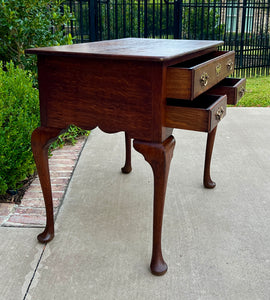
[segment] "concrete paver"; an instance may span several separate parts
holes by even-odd
[[[175,130],[176,146],[169,177],[165,207],[163,235],[163,254],[169,266],[168,273],[162,277],[153,277],[148,270],[151,252],[153,179],[150,166],[146,163],[141,155],[132,150],[133,170],[129,175],[120,174],[120,169],[124,161],[124,134],[106,135],[98,130],[93,131],[83,151],[73,176],[57,219],[55,239],[47,245],[26,299],[118,299],[208,299],[269,299],[270,291],[270,217],[270,184],[269,180],[270,162],[270,109],[266,108],[251,109],[229,108],[227,116],[218,128],[212,163],[212,177],[218,185],[214,190],[203,189],[202,180],[206,134],[195,132]]]
[[[6,300],[23,300],[25,295],[43,251],[44,245],[40,244],[35,237],[39,233],[40,229],[26,228],[12,228],[0,227],[0,299]]]

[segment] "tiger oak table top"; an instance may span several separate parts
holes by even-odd
[[[122,39],[102,41],[78,44],[59,46],[35,48],[26,50],[26,53],[30,54],[72,56],[98,58],[121,59],[132,60],[165,61],[171,60],[184,58],[185,60],[192,54],[198,55],[205,50],[210,51],[223,44],[223,41],[212,41],[208,40],[204,41],[198,40],[173,40],[157,39],[135,38],[126,38]]]

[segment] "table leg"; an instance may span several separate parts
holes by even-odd
[[[150,264],[151,272],[155,275],[162,275],[166,273],[167,269],[167,265],[163,258],[162,253],[161,241],[162,227],[163,214],[165,197],[169,170],[175,144],[175,140],[173,136],[171,136],[162,143],[156,143],[146,142],[135,140],[133,144],[135,149],[143,155],[145,159],[151,166],[153,171],[154,179],[154,204],[153,227],[153,244],[151,266]]]
[[[131,139],[127,132],[125,132],[125,146],[126,158],[124,167],[122,167],[122,173],[123,173],[127,174],[131,172],[132,168],[131,163]]]
[[[38,174],[40,181],[44,199],[46,211],[46,225],[45,229],[42,233],[37,236],[38,240],[42,243],[48,242],[53,239],[54,235],[54,224],[53,205],[50,178],[48,160],[48,149],[51,142],[60,134],[61,130],[53,128],[40,127],[35,129],[32,135],[31,141],[33,154],[36,164]]]
[[[204,176],[204,180],[203,180],[205,188],[213,189],[216,185],[216,183],[212,181],[210,174],[210,168],[212,153],[213,148],[214,144],[217,127],[217,125],[212,131],[208,133],[206,149],[205,157]]]

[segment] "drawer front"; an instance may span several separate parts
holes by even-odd
[[[221,51],[216,51],[200,57],[174,66],[168,67],[167,72],[167,83],[166,88],[167,94],[167,98],[183,99],[188,100],[192,100],[212,87],[229,75],[233,73],[234,69],[235,57],[234,51],[227,52]]]
[[[167,104],[165,110],[165,122],[164,126],[172,128],[176,128],[190,130],[200,131],[204,132],[208,132],[212,131],[223,118],[226,114],[227,99],[226,95],[221,96],[209,95],[203,95],[191,102],[185,100],[171,99],[167,99]]]
[[[218,84],[209,90],[209,93],[218,95],[222,95],[226,94],[227,96],[227,104],[234,105],[236,105],[239,100],[244,96],[246,89],[246,80],[244,77],[243,79],[239,78],[226,78],[223,80]]]

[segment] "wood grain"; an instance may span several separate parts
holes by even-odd
[[[208,91],[209,93],[218,95],[222,95],[226,94],[227,96],[227,104],[234,105],[236,105],[240,99],[244,96],[244,93],[246,89],[246,80],[244,77],[243,79],[239,78],[226,78],[223,80]]]
[[[212,131],[208,133],[206,146],[205,157],[204,171],[203,182],[205,188],[211,189],[215,188],[216,184],[211,178],[210,170],[212,154],[215,138],[216,133],[217,129],[217,125]]]
[[[209,54],[169,67],[167,73],[167,97],[170,98],[192,100],[200,95],[229,75],[234,71],[227,68],[227,63],[231,60],[234,64],[234,58],[235,54],[234,51],[227,52],[221,51],[216,51]],[[207,73],[209,77],[207,85],[203,86],[201,84],[201,77],[203,73]],[[216,69],[217,65],[220,65],[220,73],[217,74]]]
[[[171,136],[162,143],[152,143],[134,140],[133,144],[135,149],[142,154],[147,162],[151,165],[153,173],[154,179],[154,203],[153,226],[153,243],[151,265],[150,263],[151,272],[155,275],[162,275],[166,273],[167,269],[167,265],[163,258],[162,251],[161,240],[162,230],[163,214],[167,183],[170,165],[175,145],[175,140],[173,136]]]
[[[110,133],[121,131],[127,131],[132,137],[152,139],[152,125],[153,119],[152,90],[154,88],[152,82],[152,63],[147,63],[143,65],[136,62],[117,62],[109,60],[103,61],[84,58],[70,58],[63,57],[59,58],[41,56],[39,60],[40,96],[41,110],[43,113],[41,124],[48,127],[63,128],[71,124],[87,129],[92,129],[98,126],[104,131]]]
[[[127,174],[131,172],[132,171],[131,158],[131,139],[127,133],[125,131],[125,163],[124,167],[121,168],[122,173]]]
[[[51,241],[54,236],[54,221],[53,206],[51,185],[50,178],[48,160],[48,148],[51,142],[56,139],[59,134],[64,131],[54,128],[43,127],[39,127],[34,130],[32,134],[31,141],[32,149],[38,173],[43,194],[45,203],[46,213],[46,225],[45,229],[42,233],[38,235],[38,239],[41,243],[45,243]]]
[[[210,95],[204,96],[204,95],[195,100],[191,102],[183,100],[174,99],[170,99],[166,102],[168,103],[165,109],[165,126],[175,128],[198,131],[206,132],[210,132],[217,125],[219,121],[215,117],[217,111],[221,106],[225,109],[224,117],[226,113],[226,108],[227,100],[226,95],[222,96],[216,96]]]
[[[178,62],[185,59],[185,57],[190,55],[199,56],[204,50],[213,51],[219,46],[223,44],[223,41],[197,40],[150,39],[140,38],[126,38],[122,39],[69,45],[28,49],[24,53],[30,54],[60,56],[84,57],[97,59],[100,58],[105,59],[124,60],[157,61],[171,61],[177,58]]]

